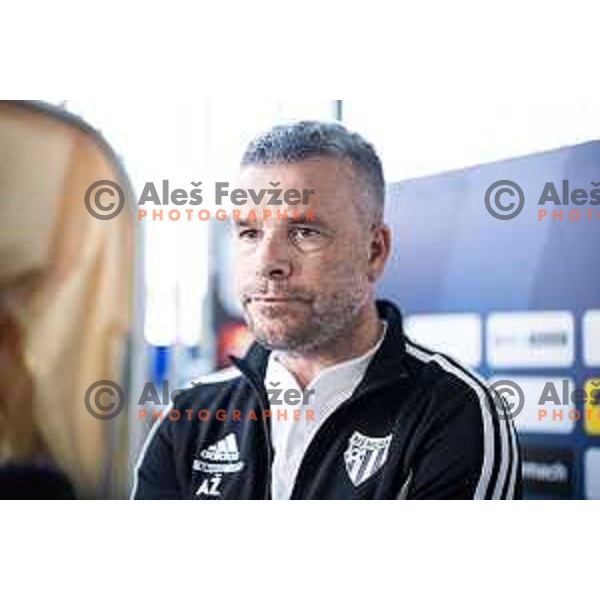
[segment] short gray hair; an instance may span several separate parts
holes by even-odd
[[[289,124],[277,125],[255,137],[246,148],[241,161],[241,166],[292,163],[319,156],[327,156],[349,160],[355,170],[367,184],[379,218],[383,215],[385,186],[382,164],[373,146],[357,133],[350,131],[340,123],[304,120]]]

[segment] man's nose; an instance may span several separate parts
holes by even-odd
[[[259,248],[257,266],[257,276],[272,279],[284,279],[290,276],[292,269],[289,248],[286,237],[274,232],[270,232],[262,237]]]

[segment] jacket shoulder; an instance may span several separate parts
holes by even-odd
[[[185,409],[192,408],[209,403],[213,400],[229,393],[231,390],[239,385],[242,379],[242,374],[236,366],[231,366],[226,368],[203,375],[193,380],[175,396],[173,404],[178,409]]]
[[[433,421],[446,431],[447,438],[454,441],[450,446],[458,453],[464,451],[467,446],[471,447],[474,466],[479,463],[476,488],[473,494],[474,498],[510,498],[515,497],[520,475],[520,455],[517,438],[510,412],[503,398],[491,390],[489,384],[480,375],[448,355],[428,349],[407,339],[406,344],[407,359],[412,372],[431,396],[432,402]]]

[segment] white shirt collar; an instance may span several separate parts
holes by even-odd
[[[381,320],[383,327],[382,333],[376,344],[363,355],[329,366],[320,371],[312,381],[306,386],[307,390],[315,390],[317,399],[310,404],[318,403],[319,406],[335,409],[337,405],[350,396],[363,378],[370,362],[382,343],[387,330],[387,324],[386,320]],[[265,384],[267,388],[271,387],[269,382],[282,382],[281,389],[302,389],[294,376],[278,359],[280,353],[272,352],[269,357],[265,380]]]
[[[275,458],[273,468],[273,498],[289,498],[303,456],[310,442],[325,419],[350,397],[363,378],[370,363],[382,343],[387,331],[387,322],[382,319],[383,331],[377,343],[363,355],[326,367],[307,386],[306,391],[314,390],[307,404],[288,405],[284,404],[272,408],[271,427]],[[277,353],[272,352],[269,356],[264,382],[267,391],[274,387],[282,391],[280,398],[288,389],[303,391],[293,374],[277,359]],[[300,420],[293,420],[291,416],[292,412],[300,410]],[[313,410],[313,419],[306,419],[306,410]],[[280,418],[285,412],[290,416],[286,419]]]

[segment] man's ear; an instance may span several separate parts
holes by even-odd
[[[391,251],[391,231],[389,227],[382,223],[373,226],[371,234],[369,265],[369,271],[368,273],[369,281],[374,282],[380,277],[383,272],[386,263]]]

